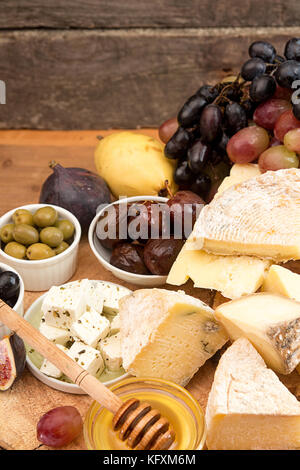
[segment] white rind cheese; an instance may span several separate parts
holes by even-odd
[[[300,449],[300,403],[280,381],[274,372],[267,368],[263,360],[251,344],[246,338],[242,338],[233,343],[222,356],[215,373],[214,380],[209,396],[206,411],[207,437],[207,446],[209,450],[261,450]]]
[[[179,254],[170,271],[166,282],[173,285],[182,285],[190,278],[194,283],[194,287],[200,288],[213,289],[221,292],[224,297],[232,299],[238,298],[244,295],[251,294],[257,291],[263,283],[268,270],[271,264],[270,260],[264,260],[259,258],[247,256],[225,256],[209,254],[202,250],[189,250],[186,243]]]
[[[196,222],[193,232],[193,236],[189,242],[192,249],[203,249],[208,252],[223,255],[248,255],[271,259],[278,261],[287,261],[293,259],[300,259],[300,169],[293,168],[284,170],[270,171],[229,188],[203,208]]]
[[[232,167],[229,176],[225,178],[219,187],[217,192],[217,196],[233,185],[241,183],[261,174],[258,164],[247,163],[241,164],[236,163]]]
[[[278,372],[284,374],[288,374],[294,370],[300,361],[300,303],[276,294],[266,293],[258,293],[235,300],[230,302],[224,303],[217,307],[215,314],[216,318],[222,323],[232,340],[242,337],[247,337],[257,349],[269,367]]]
[[[90,346],[95,348],[100,340],[105,338],[109,334],[110,328],[110,323],[108,319],[100,315],[97,311],[90,307],[90,310],[85,312],[77,321],[73,323],[70,330],[72,335],[78,338],[86,344]]]
[[[122,344],[123,367],[133,375],[138,376],[150,376],[173,381],[181,385],[185,385],[203,364],[219,349],[227,342],[227,336],[222,326],[216,322],[211,308],[199,300],[187,295],[183,292],[174,292],[162,289],[142,289],[134,292],[120,301],[121,336]]]
[[[295,300],[300,302],[300,275],[289,270],[281,266],[273,265],[270,269],[265,279],[262,287],[262,291],[276,293]]]

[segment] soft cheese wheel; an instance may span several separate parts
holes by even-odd
[[[120,310],[121,336],[123,367],[132,374],[139,377],[143,376],[154,377],[170,380],[181,385],[185,385],[203,364],[219,349],[227,342],[227,335],[221,325],[215,320],[212,309],[201,301],[182,292],[174,292],[162,289],[142,289],[134,292],[130,295],[121,299],[119,304]]]
[[[250,255],[282,261],[287,261],[291,259],[300,259],[300,169],[293,169],[270,171],[229,188],[203,208],[196,222],[192,238],[189,242],[192,249],[203,249],[208,252],[224,255],[233,255],[237,254]]]
[[[293,371],[300,361],[300,303],[282,296],[270,293],[257,293],[243,298],[224,303],[217,307],[215,311],[215,316],[223,325],[229,334],[230,338],[234,340],[242,336],[248,338],[262,356],[269,367],[282,374],[288,374]]]
[[[280,381],[274,372],[267,368],[263,360],[249,341],[245,338],[241,338],[231,345],[222,356],[215,373],[214,380],[209,396],[206,411],[207,437],[207,446],[209,450],[259,450],[300,449],[300,403]]]

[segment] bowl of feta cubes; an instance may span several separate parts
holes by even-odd
[[[71,358],[106,385],[110,385],[127,376],[122,366],[120,331],[120,325],[118,311],[119,299],[131,293],[129,289],[113,283],[104,281],[83,279],[58,286],[54,286],[46,293],[38,298],[30,307],[25,314],[24,318],[28,321],[47,338],[54,343]],[[61,391],[77,394],[86,393],[61,372],[61,371],[28,345],[26,345],[27,355],[27,366],[33,375],[47,385]]]

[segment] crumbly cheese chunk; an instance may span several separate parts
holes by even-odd
[[[102,355],[105,365],[109,370],[113,371],[117,371],[121,368],[122,364],[121,340],[120,332],[103,340],[99,342],[98,348]]]
[[[222,356],[216,370],[212,387],[209,396],[206,411],[207,437],[206,443],[209,450],[263,450],[300,449],[300,404],[297,399],[280,381],[276,374],[271,370],[267,368],[263,360],[249,341],[245,338],[240,338],[229,347]]]
[[[86,291],[88,287],[89,281],[85,279],[80,282],[68,284],[61,286],[53,286],[48,292],[42,304],[42,311],[44,315],[46,324],[52,326],[69,330],[73,322],[80,318],[86,309]]]
[[[46,338],[55,343],[58,344],[65,346],[68,341],[71,340],[71,336],[69,331],[68,330],[48,325],[45,322],[45,318],[43,317],[40,324],[39,329],[40,333],[44,335]]]
[[[90,310],[85,312],[77,321],[73,323],[70,330],[73,335],[78,338],[86,344],[92,347],[96,347],[97,343],[108,335],[110,330],[110,323],[108,319],[101,315],[94,309],[90,307]]]
[[[281,266],[273,265],[270,269],[262,287],[262,291],[277,293],[295,300],[300,302],[300,275],[289,270]]]
[[[69,356],[92,375],[96,377],[100,376],[104,369],[104,363],[101,354],[98,350],[91,347],[79,341],[75,341],[69,350]]]
[[[119,308],[119,300],[130,293],[129,289],[121,286],[114,286],[109,284],[99,283],[102,287],[103,291],[104,302],[103,307],[103,312],[107,314],[114,315],[118,314]]]
[[[110,325],[110,334],[113,335],[119,332],[120,330],[121,321],[120,320],[120,316],[118,313],[113,319]]]
[[[87,308],[90,308],[95,310],[100,314],[101,314],[103,310],[104,298],[103,287],[98,282],[94,282],[90,281],[89,284],[86,294],[86,298]]]
[[[58,379],[63,375],[62,371],[61,371],[47,359],[44,359],[40,369],[41,372],[50,377]],[[60,344],[56,344],[58,345],[56,346],[68,355],[69,354],[69,350],[65,347]]]

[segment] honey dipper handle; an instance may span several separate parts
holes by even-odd
[[[13,331],[33,348],[47,359],[58,368],[75,383],[79,386],[89,395],[100,404],[114,413],[119,409],[123,402],[112,392],[97,379],[91,375],[62,351],[53,343],[45,337],[27,321],[21,317],[11,308],[4,302],[0,298],[0,321]]]

